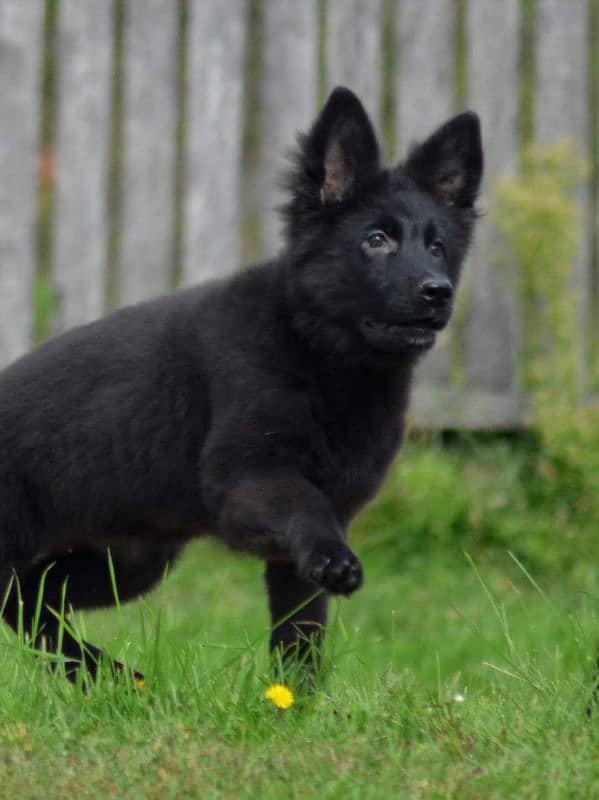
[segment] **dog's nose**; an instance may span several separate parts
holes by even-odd
[[[453,285],[446,279],[431,279],[423,281],[420,285],[419,290],[420,294],[426,302],[435,307],[442,307],[448,304],[452,298],[453,294]]]

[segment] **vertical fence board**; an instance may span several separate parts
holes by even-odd
[[[36,163],[39,121],[39,86],[43,15],[40,0],[4,0],[0,5],[0,317],[2,324],[0,331],[0,367],[21,354],[29,347],[32,321],[31,306],[34,267],[34,243]]]
[[[315,0],[279,0],[275,3],[269,2],[264,4],[262,99],[261,183],[260,190],[263,196],[262,247],[264,255],[269,257],[276,253],[280,243],[279,221],[275,211],[283,198],[276,185],[286,165],[285,155],[295,142],[296,134],[310,125],[315,110],[317,91],[317,12]]]
[[[224,14],[222,0],[190,0],[188,31],[188,80],[186,100],[186,195],[184,204],[185,226],[183,257],[183,279],[186,284],[209,278],[224,277],[239,268],[241,250],[240,205],[244,46],[246,23],[246,0],[228,0]]]
[[[397,54],[396,59],[396,125],[397,153],[402,160],[412,143],[429,135],[435,128],[452,114],[454,93],[454,0],[403,0],[398,4],[395,25]],[[451,368],[451,343],[448,333],[439,337],[435,350],[427,356],[418,369],[418,379],[420,383],[444,383],[449,379]]]
[[[327,84],[330,90],[337,85],[342,84],[353,90],[360,98],[377,127],[380,120],[382,88],[382,0],[328,0],[326,28],[326,57]]]
[[[497,180],[513,174],[516,167],[518,144],[518,64],[519,0],[505,0],[501,3],[491,0],[479,0],[469,3],[467,19],[468,62],[468,94],[470,106],[481,116],[485,162],[482,205],[486,208],[493,201],[492,193]],[[518,310],[512,271],[489,218],[485,217],[479,221],[469,265],[468,284],[468,322],[466,332],[466,373],[469,386],[494,392],[510,394],[516,392],[518,344],[519,336]]]
[[[401,0],[397,7],[396,23],[396,123],[398,155],[403,158],[407,149],[413,142],[426,136],[452,113],[454,93],[454,0]]]
[[[107,196],[111,115],[112,3],[108,0],[83,3],[78,0],[61,0],[59,7],[57,42],[58,64],[57,97],[57,162],[53,254],[53,267],[58,296],[58,306],[54,327],[59,330],[97,318],[104,310],[105,277],[107,234]]]
[[[127,0],[124,37],[123,154],[121,253],[119,274],[122,303],[134,302],[161,294],[169,288],[173,265],[175,151],[177,116],[177,53],[178,9],[173,0]]]
[[[573,139],[579,155],[586,159],[590,158],[589,133],[590,128],[588,78],[588,31],[589,15],[588,0],[571,0],[567,3],[556,0],[537,0],[535,26],[536,65],[535,128],[536,140],[541,146],[565,138]],[[573,284],[580,300],[580,332],[581,372],[583,375],[588,343],[585,335],[588,330],[592,281],[591,277],[590,256],[591,219],[589,187],[586,183],[578,189],[577,198],[583,223],[583,233],[580,251],[573,267]]]

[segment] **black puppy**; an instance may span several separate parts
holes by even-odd
[[[291,200],[285,209],[286,247],[279,257],[233,277],[121,310],[104,319],[60,335],[8,367],[0,374],[0,580],[4,588],[17,575],[25,630],[31,631],[41,575],[47,573],[36,646],[57,647],[56,610],[66,585],[65,607],[90,608],[114,604],[107,554],[109,548],[121,601],[150,590],[188,539],[208,533],[264,559],[273,625],[271,646],[286,649],[317,638],[326,618],[327,593],[348,595],[362,584],[361,564],[345,543],[348,523],[377,490],[401,442],[413,366],[448,322],[462,262],[471,237],[483,162],[478,118],[467,112],[447,122],[394,169],[382,168],[374,130],[358,98],[342,87],[333,92],[309,134],[302,138],[289,183]],[[61,648],[73,673],[83,658],[93,675],[102,653],[91,645],[82,648],[66,633]],[[4,608],[4,619],[16,629],[20,607],[14,588]],[[277,623],[313,595],[319,586],[326,590],[281,624]]]

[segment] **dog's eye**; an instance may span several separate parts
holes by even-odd
[[[397,251],[397,242],[382,230],[376,229],[366,235],[361,244],[362,250],[367,257],[371,259],[384,259],[389,255]]]
[[[443,256],[445,251],[443,243],[438,240],[434,240],[431,244],[429,248],[429,252],[430,252],[432,256],[437,258]]]
[[[383,247],[387,241],[387,237],[384,232],[380,231],[376,231],[371,233],[367,236],[366,241],[369,247],[374,249]]]

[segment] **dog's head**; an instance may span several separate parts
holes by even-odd
[[[287,286],[296,325],[314,344],[363,359],[384,354],[415,355],[429,349],[450,318],[461,266],[469,244],[476,215],[474,206],[482,177],[483,159],[478,116],[469,111],[446,122],[425,141],[413,147],[405,160],[389,170],[381,165],[378,143],[371,123],[359,99],[347,89],[336,88],[309,133],[301,138],[294,169],[287,180],[292,199],[284,209],[287,238]]]

